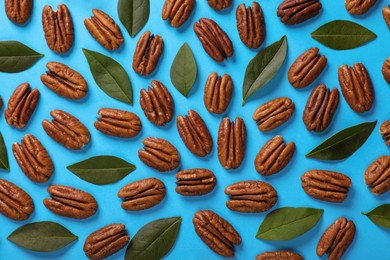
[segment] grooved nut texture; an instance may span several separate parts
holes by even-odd
[[[304,260],[304,258],[300,255],[296,253],[288,251],[282,250],[278,250],[280,251],[269,252],[265,252],[260,254],[256,256],[255,260]]]
[[[383,8],[382,10],[382,14],[383,18],[385,21],[389,29],[390,29],[390,5],[388,6]]]
[[[376,0],[345,0],[345,7],[350,14],[353,15],[360,15],[364,14],[370,10],[375,4],[378,1]]]
[[[232,4],[233,0],[207,0],[208,3],[210,7],[217,11],[220,11],[227,8]]]
[[[217,72],[212,72],[209,76],[206,82],[204,90],[204,103],[206,108],[210,113],[221,114],[225,112],[231,100],[232,94],[234,88],[232,79],[231,79],[230,75],[226,74],[222,76],[218,76]]]
[[[382,156],[378,158],[373,162],[369,165],[364,174],[364,179],[366,184],[373,194],[378,195],[384,194],[390,190],[390,156]]]
[[[380,133],[387,146],[390,146],[390,120],[389,120],[385,121],[385,122],[381,124],[380,129]]]
[[[21,221],[28,219],[31,214],[33,213],[34,209],[34,205],[32,200],[30,196],[22,189],[11,182],[7,181],[3,179],[0,179],[0,213],[9,218],[13,220]]]
[[[29,18],[30,18],[33,6],[33,0],[5,0],[5,11],[8,18],[10,20],[15,23],[19,24],[23,24],[26,23]]]
[[[196,1],[194,0],[165,0],[165,2],[162,11],[162,19],[164,20],[168,20],[168,22],[172,27],[176,28],[181,26],[182,25],[187,21],[191,14],[194,8]]]
[[[322,5],[319,0],[284,0],[279,6],[277,10],[277,16],[281,18],[281,20],[284,24],[291,25],[301,23],[318,15],[322,9]]]
[[[217,182],[215,176],[213,172],[207,169],[195,168],[196,169],[191,169],[179,171],[176,175],[176,182],[177,186],[176,188],[176,192],[184,196],[199,196],[207,194],[211,192],[214,188]]]
[[[390,83],[390,57],[388,58],[387,58],[382,67],[382,73],[384,78],[389,85]]]

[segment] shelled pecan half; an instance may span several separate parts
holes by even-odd
[[[218,76],[217,72],[212,72],[209,76],[206,82],[204,90],[204,103],[206,108],[210,113],[221,114],[225,112],[231,100],[232,94],[234,88],[232,79],[231,79],[230,75],[226,74],[222,76]]]
[[[19,24],[23,24],[27,22],[31,15],[32,10],[33,6],[33,0],[5,0],[5,11],[8,18],[10,20],[15,23]]]
[[[389,85],[390,83],[390,57],[388,58],[387,58],[382,67],[382,73],[384,78]],[[390,9],[389,7],[389,11],[390,13]]]
[[[390,29],[390,5],[388,6],[383,8],[382,10],[382,14],[383,18],[385,21],[389,29]]]
[[[24,190],[17,186],[13,183],[0,178],[0,213],[9,218],[13,220],[21,221],[28,219],[31,214],[33,213],[34,209],[34,205],[32,199],[29,194],[27,194]]]
[[[179,27],[185,23],[187,21],[191,14],[194,8],[196,1],[194,0],[165,0],[165,2],[162,11],[162,19],[164,20],[168,20],[168,22],[171,26],[175,28]]]
[[[370,10],[375,4],[378,1],[376,0],[345,0],[345,7],[350,14],[353,15],[360,15],[364,14]]]
[[[296,24],[301,23],[318,15],[322,9],[322,5],[319,0],[284,0],[279,6],[277,10],[277,16],[280,17],[282,22],[287,25],[292,25]]]
[[[260,254],[256,256],[255,260],[304,260],[304,258],[300,255],[297,253],[292,252],[283,250],[278,250],[280,251],[269,252],[265,252]]]
[[[230,7],[233,1],[234,0],[207,0],[209,6],[213,8],[214,10],[219,11],[220,11],[229,7]]]
[[[385,193],[390,190],[390,156],[381,156],[369,165],[364,174],[364,179],[366,184],[372,193],[376,195],[380,195]]]
[[[199,196],[204,195],[209,193],[213,190],[216,185],[217,181],[215,176],[213,172],[209,170],[200,168],[193,169],[183,170],[176,174],[176,182],[177,186],[176,188],[176,192],[184,196]]]

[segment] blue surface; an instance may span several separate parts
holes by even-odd
[[[337,218],[343,216],[353,220],[357,227],[356,237],[343,259],[390,259],[389,246],[390,232],[371,223],[368,218],[360,214],[390,200],[390,193],[377,197],[371,194],[364,183],[363,174],[368,165],[378,157],[390,153],[379,135],[379,124],[390,118],[390,86],[386,84],[381,73],[381,66],[390,53],[390,32],[382,19],[381,10],[388,1],[379,1],[369,13],[361,17],[352,17],[347,12],[342,1],[323,1],[323,10],[319,16],[298,26],[286,27],[276,16],[278,1],[262,1],[261,5],[265,14],[267,34],[263,48],[287,35],[289,46],[286,60],[277,76],[242,107],[242,84],[247,63],[257,52],[250,50],[240,41],[235,24],[235,10],[240,1],[234,1],[234,6],[221,13],[213,11],[205,1],[197,1],[195,10],[187,23],[179,29],[174,29],[161,19],[162,0],[152,0],[151,15],[144,29],[134,39],[129,37],[124,27],[120,25],[126,41],[120,51],[110,52],[101,47],[89,34],[83,24],[84,18],[89,17],[93,8],[103,9],[119,23],[116,8],[116,1],[67,1],[75,26],[75,42],[73,47],[66,55],[57,55],[46,46],[41,25],[41,14],[44,4],[58,5],[61,1],[34,1],[34,8],[31,21],[22,27],[14,25],[5,17],[4,6],[0,4],[0,40],[18,40],[46,55],[28,71],[16,74],[0,73],[0,94],[6,103],[17,85],[26,81],[41,91],[41,98],[28,126],[22,130],[12,129],[5,121],[2,108],[0,119],[0,128],[6,142],[11,169],[10,173],[1,172],[0,177],[16,183],[31,195],[35,204],[35,211],[27,221],[17,222],[0,215],[0,259],[86,259],[82,249],[85,239],[89,234],[105,225],[117,222],[124,223],[131,237],[146,223],[162,217],[183,216],[182,226],[176,244],[165,259],[222,259],[208,248],[195,234],[191,220],[196,210],[211,209],[230,221],[242,236],[242,245],[235,247],[236,259],[253,259],[260,252],[279,249],[293,249],[308,259],[317,259],[315,252],[316,245],[323,231]],[[250,179],[266,181],[272,184],[278,192],[279,198],[273,209],[286,206],[304,206],[322,208],[326,211],[317,226],[304,235],[290,241],[278,242],[267,242],[255,238],[255,234],[266,213],[254,214],[243,214],[232,212],[225,207],[226,196],[223,191],[226,186],[236,182]],[[314,134],[307,131],[301,119],[307,98],[316,84],[324,83],[329,87],[338,87],[337,68],[343,64],[361,62],[365,64],[372,78],[376,94],[373,108],[366,114],[357,114],[351,110],[342,96],[332,124],[324,134]],[[224,115],[234,119],[237,115],[244,119],[248,133],[246,155],[242,165],[237,171],[226,171],[219,164],[216,150],[217,130],[222,117],[209,114],[203,104],[203,87],[208,75],[213,71],[230,74],[234,82],[234,94],[230,107]],[[175,101],[175,116],[186,114],[189,109],[195,109],[204,119],[212,134],[214,145],[211,155],[202,159],[192,155],[182,142],[177,132],[175,120],[165,127],[159,128],[151,124],[144,115],[139,104],[139,90],[149,85],[152,79],[158,79],[168,87]],[[181,168],[207,167],[217,175],[218,183],[212,194],[196,198],[186,198],[175,193],[175,173],[160,173],[147,167],[138,159],[137,151],[142,148],[141,140],[149,136],[166,138],[178,148],[182,159]],[[51,219],[62,224],[79,237],[78,241],[57,252],[49,253],[30,252],[15,245],[5,238],[23,224]],[[130,106],[108,97],[95,84],[81,48],[87,48],[109,55],[123,65],[131,79],[134,95],[134,105]],[[378,120],[377,126],[365,145],[348,159],[336,162],[324,162],[304,158],[306,153],[330,136],[346,127],[360,123]],[[48,196],[46,189],[51,184],[69,185],[89,192],[95,196],[99,205],[98,213],[87,220],[79,221],[57,216],[44,207],[42,200]],[[105,154],[116,155],[137,165],[137,170],[119,182],[111,185],[97,186],[84,182],[67,170],[66,166],[93,156]],[[323,24],[334,19],[343,19],[355,21],[374,31],[379,37],[372,42],[357,49],[342,52],[329,49],[313,40],[309,34]],[[20,141],[27,132],[36,135],[47,149],[54,161],[56,170],[49,182],[44,184],[34,184],[21,172],[11,152],[11,143]],[[346,201],[340,205],[314,200],[303,192],[300,182],[300,176],[309,169],[326,169],[346,173],[353,180],[353,186]],[[42,129],[41,120],[50,118],[49,114],[52,109],[62,109],[78,117],[90,130],[92,137],[91,144],[80,152],[70,151],[53,141]],[[72,101],[58,96],[43,85],[38,77],[45,72],[45,64],[50,61],[60,61],[79,71],[86,79],[89,85],[88,96],[80,101]],[[149,210],[138,212],[127,212],[121,209],[117,193],[120,188],[128,183],[148,177],[157,177],[167,185],[167,195],[161,204]],[[140,116],[143,126],[141,134],[134,139],[126,140],[109,137],[97,131],[93,126],[97,112],[102,106],[129,110]],[[212,18],[228,33],[234,45],[235,55],[226,62],[219,64],[215,62],[206,54],[192,29],[193,23],[202,17]],[[254,158],[264,143],[278,133],[288,142],[294,141],[298,148],[289,165],[279,174],[266,178],[259,175],[254,168]],[[287,82],[287,72],[290,65],[304,50],[318,45],[321,53],[327,56],[328,64],[324,72],[314,84],[304,90],[296,90]],[[133,53],[138,39],[145,29],[161,35],[166,46],[156,71],[150,77],[144,78],[136,74],[131,67]],[[253,112],[262,103],[281,96],[288,96],[296,103],[296,111],[291,119],[281,127],[269,133],[260,133],[251,117]],[[198,67],[198,78],[188,98],[184,98],[171,84],[169,76],[170,66],[178,49],[186,40],[194,52]],[[121,250],[110,259],[123,259],[125,250]]]

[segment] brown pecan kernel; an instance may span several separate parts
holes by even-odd
[[[343,174],[336,172],[324,170],[312,170],[305,173],[301,176],[302,187],[306,193],[310,196],[320,200],[337,203],[343,202],[347,197],[349,189],[352,185],[351,179],[347,176]]]
[[[339,81],[342,91],[344,97],[351,108],[356,112],[361,113],[370,110],[372,106],[374,99],[374,91],[372,83],[369,75],[366,69],[363,64],[359,63],[355,63],[352,68],[345,65],[339,67],[338,74]]]
[[[140,74],[144,76],[151,74],[156,68],[159,60],[162,54],[164,46],[163,40],[161,36],[152,34],[150,31],[145,31],[147,32],[143,33],[138,42],[134,53],[132,66],[135,72]]]
[[[294,154],[295,150],[295,144],[296,143],[292,142],[287,145],[284,141],[282,136],[275,136],[266,143],[261,149],[257,155],[255,161],[255,165],[256,171],[264,176],[269,176],[277,173],[284,169],[291,159]]]
[[[381,156],[372,163],[366,170],[364,174],[365,183],[370,189],[372,193],[376,195],[380,195],[385,193],[390,190],[390,156]]]
[[[255,260],[304,260],[304,258],[300,255],[296,253],[288,251],[282,250],[278,250],[280,251],[269,252],[265,252],[260,254],[256,256]]]
[[[233,0],[207,0],[209,6],[212,8],[217,11],[220,11],[227,8],[232,4]]]
[[[42,74],[40,78],[43,84],[47,87],[53,91],[58,95],[71,99],[79,99],[83,98],[86,94],[88,89],[88,86],[83,76],[76,71],[70,68],[64,64],[57,62],[48,62],[46,65],[47,69],[46,74]]]
[[[389,29],[390,29],[390,4],[388,7],[384,7],[382,10],[382,14],[385,21]]]
[[[222,256],[227,257],[234,257],[234,245],[241,245],[241,237],[231,224],[226,220],[218,215],[214,212],[210,210],[202,210],[197,212],[196,212],[192,220],[195,230],[198,235],[207,246],[216,253]]]
[[[187,116],[177,116],[177,128],[180,136],[187,148],[195,155],[203,157],[207,155],[211,152],[213,145],[212,139],[209,131],[205,123],[198,113],[193,110],[189,110]]]
[[[374,6],[377,1],[378,0],[345,0],[345,7],[350,14],[353,15],[361,15],[367,12]]]
[[[23,24],[27,22],[31,15],[33,5],[33,1],[31,0],[5,0],[5,9],[7,17],[13,22],[19,24]]]
[[[382,67],[382,73],[384,78],[389,85],[390,83],[390,57],[388,58],[387,58]]]
[[[54,110],[49,113],[54,119],[50,122],[47,120],[43,120],[42,125],[46,133],[53,139],[65,147],[72,150],[81,150],[84,146],[90,142],[90,133],[86,127],[75,117],[61,110]]]
[[[23,83],[17,87],[11,96],[9,100],[7,109],[5,111],[5,118],[7,123],[12,126],[16,128],[24,128],[27,124],[36,107],[40,97],[40,92],[36,89],[31,89],[29,83]]]
[[[306,87],[315,81],[317,77],[321,74],[325,67],[327,63],[327,58],[323,55],[319,55],[319,48],[311,48],[306,51],[297,58],[291,66],[288,72],[288,79],[291,85],[295,88],[302,88]]]
[[[257,2],[253,2],[251,7],[246,8],[245,4],[241,4],[237,7],[236,12],[236,22],[239,35],[241,40],[248,48],[252,48],[256,49],[261,46],[265,39],[266,30],[263,12],[261,6]]]
[[[27,177],[32,181],[40,183],[47,182],[51,176],[54,170],[54,166],[52,161],[47,151],[36,137],[30,134],[26,134],[22,139],[21,144],[15,143],[12,145],[12,149],[15,159],[22,170]]]
[[[208,54],[211,58],[218,62],[222,62],[223,60],[228,58],[232,56],[234,51],[233,49],[233,45],[230,39],[226,33],[221,29],[217,23],[210,19],[206,18],[201,18],[198,22],[194,24],[193,28],[196,34],[201,42],[204,49]]]
[[[233,89],[233,82],[229,74],[224,74],[221,78],[216,72],[212,72],[209,76],[206,82],[204,90],[204,103],[207,110],[211,113],[220,114],[224,113],[229,105],[232,95]]]
[[[89,217],[95,214],[98,207],[97,203],[93,196],[87,192],[67,186],[59,185],[50,185],[47,190],[50,195],[51,195],[51,199],[44,199],[43,204],[52,212],[61,216],[77,219],[84,219]]]
[[[383,123],[382,124],[380,127],[380,134],[382,135],[383,139],[388,147],[389,145],[390,147],[390,120],[388,120]]]
[[[322,4],[317,0],[284,0],[279,6],[277,10],[277,16],[280,17],[282,22],[287,25],[292,25],[296,24],[301,23],[318,15],[322,8]]]
[[[57,11],[53,11],[52,7],[48,5],[45,6],[42,13],[42,23],[46,41],[49,48],[54,51],[58,53],[64,53],[68,51],[71,47],[73,43],[74,39],[74,35],[73,24],[71,16],[67,7],[64,3],[57,6]]]
[[[333,88],[332,93],[324,84],[320,84],[313,90],[306,104],[303,116],[303,121],[306,127],[306,129],[310,131],[321,132],[325,130],[328,127],[332,120],[339,103],[339,92],[337,88]]]
[[[97,9],[92,10],[93,15],[91,18],[87,18],[83,21],[85,26],[89,32],[96,40],[100,44],[105,48],[109,50],[115,50],[119,48],[123,44],[124,40],[121,31],[119,27],[115,22],[109,15],[102,11]]]
[[[20,221],[28,219],[31,214],[33,213],[34,209],[34,205],[32,200],[30,196],[22,189],[11,182],[1,179],[0,180],[0,213],[7,217],[11,219]]]
[[[182,25],[187,21],[191,14],[194,8],[196,1],[194,0],[165,0],[165,2],[162,11],[162,19],[164,20],[168,20],[168,22],[172,27],[176,28],[181,26]]]
[[[84,251],[87,257],[91,259],[101,259],[106,258],[114,254],[127,245],[130,239],[125,229],[125,225],[121,224],[111,224],[100,229],[90,234],[86,239],[84,245]]]
[[[206,169],[197,168],[195,169],[190,169],[181,171],[176,174],[177,183],[176,192],[184,196],[199,196],[204,195],[209,193],[213,190],[215,186],[217,181],[215,176],[213,172]]]
[[[221,121],[218,132],[218,158],[221,165],[226,169],[237,169],[241,164],[244,158],[246,146],[246,127],[244,122],[241,118],[237,117],[235,122],[230,122],[230,119],[226,117]]]
[[[138,153],[140,160],[150,167],[151,167],[161,172],[166,172],[171,171],[175,169],[179,166],[180,162],[180,156],[178,150],[169,142],[163,139],[159,138],[148,137],[142,141],[144,146],[144,150],[139,150]]]
[[[329,260],[335,260],[340,259],[349,246],[352,242],[355,234],[355,225],[352,221],[345,218],[339,218],[324,232],[321,238],[318,243],[317,247],[316,252],[318,256],[323,256],[326,252]]]
[[[255,110],[252,117],[258,126],[258,129],[263,132],[271,131],[284,123],[290,119],[295,110],[295,106],[291,99],[286,97],[282,97],[270,101],[262,105]]]

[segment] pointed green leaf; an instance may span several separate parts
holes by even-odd
[[[0,72],[15,73],[23,71],[28,69],[34,65],[40,58],[45,55],[38,53],[32,49],[25,45],[17,41],[0,41]]]
[[[0,169],[5,169],[3,170],[9,171],[9,164],[7,151],[2,134],[0,131]]]
[[[134,37],[144,26],[148,20],[150,13],[150,4],[149,0],[119,0],[117,5],[118,15],[121,22],[125,27],[131,37]]]
[[[367,213],[365,213],[363,212],[362,214],[366,215],[370,220],[376,224],[385,228],[390,228],[390,204],[384,204],[377,207],[371,211]]]

